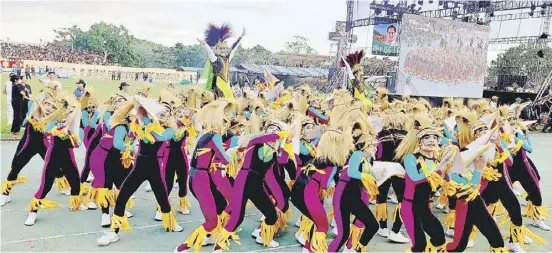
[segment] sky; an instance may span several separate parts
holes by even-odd
[[[178,42],[185,44],[197,44],[196,38],[203,36],[203,32],[209,22],[220,23],[229,23],[233,27],[235,36],[239,36],[243,28],[247,28],[247,34],[241,44],[247,48],[259,44],[274,52],[283,50],[286,42],[298,35],[308,38],[312,47],[320,54],[329,55],[331,43],[328,39],[328,33],[334,29],[336,20],[346,20],[346,0],[224,0],[132,1],[11,1],[1,0],[0,5],[0,38],[20,42],[37,43],[41,41],[52,41],[55,36],[53,30],[74,25],[86,30],[94,23],[102,21],[125,26],[135,37],[152,41],[167,46],[171,46]],[[496,22],[491,25],[490,38],[521,36],[537,36],[542,22],[541,18],[519,21]],[[358,40],[352,48],[362,48],[370,50],[373,27],[354,28],[354,34],[358,36]],[[360,18],[368,15],[368,6],[371,1],[361,1],[355,11],[355,17]],[[492,59],[512,45],[497,45],[489,47],[489,60]],[[435,8],[438,0],[431,5],[426,2],[422,10]]]

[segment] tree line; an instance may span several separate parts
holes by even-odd
[[[79,49],[94,50],[103,54],[104,62],[129,67],[156,68],[174,68],[182,66],[202,68],[207,58],[202,46],[198,44],[192,45],[185,45],[181,43],[177,43],[173,46],[167,46],[134,37],[125,26],[101,22],[93,24],[87,31],[83,30],[75,25],[71,27],[58,29],[54,30],[56,36],[53,44],[68,49],[78,50]],[[256,64],[276,64],[280,63],[273,57],[273,52],[260,45],[256,45],[250,48],[246,48],[240,45],[237,49],[231,64],[234,66],[245,63]],[[300,36],[295,36],[293,41],[287,42],[285,47],[284,52],[311,54],[316,53],[314,49],[309,45],[308,39]]]

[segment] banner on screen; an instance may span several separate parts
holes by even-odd
[[[397,80],[397,94],[404,95],[434,96],[439,97],[467,97],[478,98],[482,97],[486,65],[486,61],[490,27],[476,24],[457,21],[432,18],[414,15],[406,14],[402,18],[401,31],[398,75]]]
[[[397,50],[399,45],[398,34],[398,24],[394,23],[395,24],[378,24],[374,26],[372,46],[372,54],[374,55],[397,56]]]

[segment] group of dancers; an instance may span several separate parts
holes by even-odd
[[[533,227],[551,230],[543,221],[548,213],[542,202],[538,171],[528,156],[532,149],[526,126],[518,117],[519,106],[492,108],[486,100],[445,99],[442,105],[433,106],[425,100],[406,97],[391,102],[385,88],[378,88],[375,97],[370,98],[362,91],[362,52],[355,52],[342,60],[342,65],[350,72],[351,90],[336,90],[331,94],[317,94],[305,86],[284,89],[281,82],[268,80],[260,90],[243,92],[243,96],[234,98],[227,86],[228,74],[225,69],[232,54],[219,39],[210,52],[211,74],[207,86],[185,86],[162,91],[156,98],[150,95],[150,86],[141,87],[135,91],[124,85],[106,101],[99,102],[93,88],[88,90],[81,101],[48,86],[35,99],[25,122],[25,132],[16,150],[8,177],[2,184],[2,206],[9,202],[14,186],[28,181],[20,172],[34,155],[39,154],[44,161],[40,186],[31,200],[25,225],[32,226],[37,222],[38,210],[62,206],[45,198],[55,182],[58,190],[68,195],[70,210],[97,209],[101,211],[100,225],[111,229],[97,240],[98,245],[105,246],[120,240],[119,233],[133,229],[127,220],[134,215],[128,211],[134,206],[134,193],[147,180],[158,202],[155,219],[161,221],[166,232],[179,232],[184,230],[177,222],[175,209],[185,215],[190,213],[188,190],[197,201],[205,220],[173,252],[199,252],[205,245],[218,252],[232,249],[232,242],[238,243],[246,208],[252,204],[263,214],[252,234],[256,242],[270,248],[279,247],[278,234],[289,226],[293,207],[302,215],[295,223],[299,228],[295,236],[305,252],[365,252],[376,233],[397,243],[410,243],[412,252],[462,251],[471,246],[478,230],[487,239],[491,252],[524,252],[524,244],[545,241],[523,224],[522,215],[531,218]],[[526,192],[526,207],[523,211],[512,187],[513,182],[519,182]],[[86,148],[85,162],[80,175],[73,151],[82,145]],[[448,213],[443,223],[437,219],[433,210],[433,202],[436,208],[445,209]],[[169,195],[175,183],[179,185],[177,206],[171,203]],[[393,227],[387,228],[389,217],[388,200],[398,203],[392,213]],[[509,228],[506,242],[498,227],[506,224]],[[387,198],[392,185],[395,197]],[[409,238],[400,233],[403,224]],[[336,234],[329,242],[328,233]],[[446,234],[454,238],[447,243]],[[368,206],[375,203],[374,212]]]

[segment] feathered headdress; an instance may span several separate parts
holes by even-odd
[[[209,46],[214,47],[218,45],[220,43],[224,43],[224,41],[232,36],[231,31],[231,27],[227,24],[222,24],[220,27],[216,25],[211,23],[208,27],[205,32],[205,40]]]
[[[364,56],[364,52],[365,51],[361,50],[360,51],[356,51],[348,54],[346,58],[347,59],[344,59],[340,60],[339,65],[341,67],[346,67],[347,65],[352,69],[350,70],[354,73],[361,69],[363,67],[360,63],[362,59]],[[346,62],[342,61],[345,60]]]

